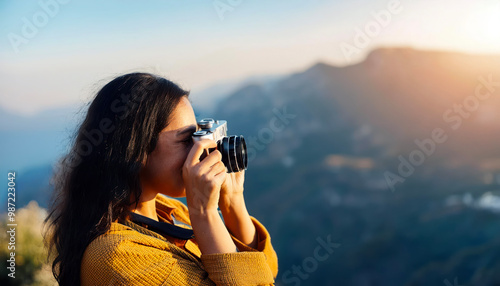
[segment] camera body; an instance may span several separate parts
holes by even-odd
[[[194,132],[192,136],[194,140],[210,139],[216,141],[217,145],[217,149],[222,153],[222,161],[226,167],[229,173],[236,172],[247,169],[247,153],[246,144],[243,136],[231,135],[233,136],[227,136],[227,121],[223,120],[215,120],[211,118],[206,118],[197,122],[198,126],[200,130]],[[211,152],[216,149],[208,149]]]
[[[193,137],[196,140],[207,139],[211,139],[217,142],[218,141],[222,140],[222,138],[227,136],[227,121],[223,120],[215,120],[211,118],[206,118],[197,122],[198,126],[200,130],[193,133]]]

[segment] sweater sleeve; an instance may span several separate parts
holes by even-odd
[[[253,217],[250,217],[256,229],[258,245],[256,249],[250,247],[245,244],[232,235],[231,236],[236,246],[240,252],[260,252],[260,254],[255,253],[253,254],[246,254],[248,258],[252,257],[256,259],[256,263],[264,268],[263,260],[267,265],[272,274],[272,277],[276,278],[278,271],[278,261],[276,253],[272,247],[270,235],[267,230],[258,220]],[[202,260],[209,273],[218,273],[217,270],[220,265],[225,265],[233,262],[225,260],[228,255],[214,254],[210,256],[202,256]],[[189,218],[188,210],[186,206],[177,200],[171,200],[170,203],[175,204],[178,211],[176,214],[184,223],[191,225]],[[210,279],[219,280],[216,274],[212,274]],[[225,270],[229,272],[231,267],[227,266]],[[251,261],[247,262],[250,266]],[[229,254],[230,256],[236,254]],[[246,266],[242,268],[249,268]]]
[[[162,249],[157,246],[133,240],[125,239],[121,240],[108,237],[104,238],[98,238],[91,243],[86,250],[83,257],[81,267],[81,286],[92,285],[214,285],[200,264],[179,255],[175,255],[167,249]]]
[[[236,253],[220,254],[202,255],[201,258],[210,278],[218,285],[273,285],[278,271],[277,256],[271,244],[270,238],[269,234],[263,225],[254,218],[250,217],[256,228],[258,244],[256,249],[250,247],[231,235],[234,242],[240,252]]]
[[[239,240],[231,234],[233,240],[239,251],[250,251],[248,252],[257,251],[261,252],[265,255],[266,261],[271,271],[274,278],[276,278],[278,271],[278,261],[276,253],[273,248],[270,236],[267,230],[258,220],[253,217],[250,217],[256,229],[257,235],[257,248],[255,249],[250,247]]]

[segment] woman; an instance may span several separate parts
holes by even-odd
[[[54,252],[53,272],[60,285],[272,285],[277,274],[277,258],[271,244],[269,234],[262,225],[248,214],[243,197],[244,171],[228,174],[217,149],[203,158],[204,149],[216,147],[214,140],[192,141],[192,135],[197,129],[196,120],[186,91],[166,79],[145,73],[134,73],[118,77],[103,87],[89,106],[87,115],[77,133],[72,149],[62,162],[55,186],[55,199],[46,221],[51,228],[45,233],[50,246],[50,252]],[[168,197],[186,197],[187,207],[178,201]],[[224,221],[217,210],[219,206]]]

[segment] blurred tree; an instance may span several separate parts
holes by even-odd
[[[7,223],[7,214],[3,214],[0,227],[0,238],[2,247],[0,249],[0,259],[1,263],[0,272],[0,285],[57,285],[51,271],[50,263],[46,263],[47,251],[44,247],[42,235],[42,229],[43,221],[47,214],[46,210],[40,207],[36,201],[31,201],[26,207],[16,210],[15,217],[17,225],[15,239],[15,257],[16,261],[15,278],[12,278],[7,275],[11,272],[6,268],[9,266],[7,261],[10,257],[10,252],[14,250],[8,250],[9,237]]]

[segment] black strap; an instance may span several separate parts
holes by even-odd
[[[192,229],[188,229],[173,225],[169,223],[156,221],[152,219],[130,211],[130,217],[132,222],[139,224],[145,224],[149,226],[148,229],[157,232],[163,233],[169,236],[180,239],[187,240],[194,238],[194,234]]]

